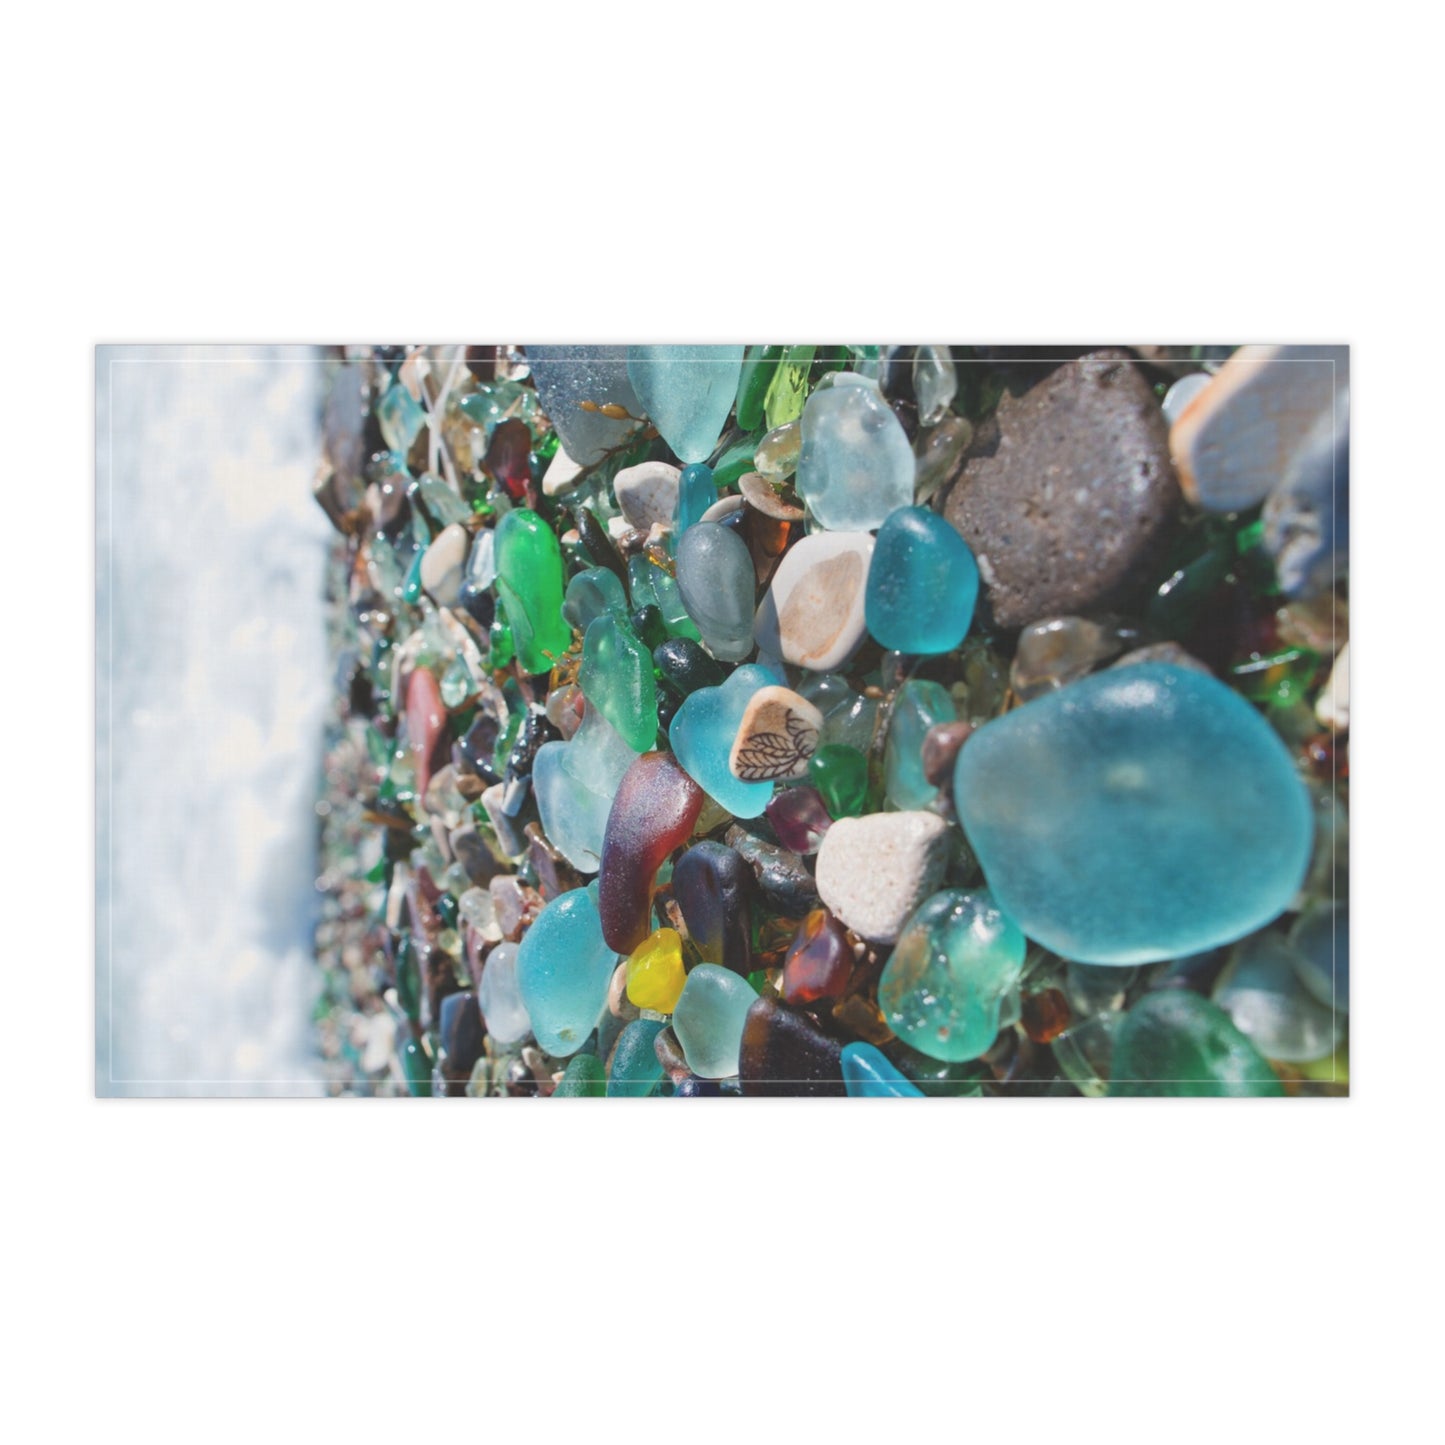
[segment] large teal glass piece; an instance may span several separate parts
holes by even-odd
[[[857,533],[878,528],[892,512],[913,502],[916,462],[906,433],[875,385],[845,372],[830,388],[814,392],[805,405],[801,420],[802,443],[796,482],[798,493],[823,529]]]
[[[925,736],[933,726],[956,721],[956,709],[951,695],[940,683],[912,678],[900,688],[895,698],[889,722],[885,758],[885,796],[901,811],[927,808],[940,791],[924,775],[922,753]]]
[[[719,965],[698,964],[691,971],[673,1014],[672,1026],[692,1072],[704,1079],[726,1078],[738,1074],[740,1049],[748,1010],[759,996],[744,978]]]
[[[926,899],[906,922],[878,984],[878,1004],[890,1028],[909,1045],[932,1058],[947,1061],[966,1061],[980,1057],[997,1038],[1002,1001],[1020,977],[1026,953],[1025,937],[987,891],[945,890]]]
[[[698,345],[664,346],[629,346],[628,351],[628,377],[648,416],[672,450],[684,463],[705,462],[716,446],[734,404],[744,356],[743,345],[716,346]]]
[[[568,1057],[580,1048],[596,1026],[607,1001],[608,989],[619,958],[604,942],[594,883],[586,889],[572,889],[550,901],[523,935],[517,960],[517,984],[539,1046],[554,1057]]]
[[[585,698],[598,709],[627,744],[638,754],[651,748],[656,742],[658,724],[656,683],[651,654],[627,624],[608,612],[594,619],[587,629],[578,681]]]
[[[712,471],[706,464],[700,462],[687,465],[681,473],[674,517],[674,536],[679,539],[718,500],[718,490]]]
[[[1108,1093],[1115,1097],[1236,1097],[1282,1096],[1282,1084],[1263,1056],[1217,1005],[1185,989],[1170,989],[1146,995],[1125,1016],[1115,1036]]]
[[[1031,938],[1063,957],[1087,963],[1131,965],[1191,955],[1228,943],[1267,924],[1290,905],[1306,874],[1312,839],[1311,801],[1285,746],[1259,712],[1212,676],[1166,664],[1150,663],[1109,670],[1045,695],[983,725],[960,750],[955,770],[954,799],[963,828],[997,900]]]
[[[744,782],[730,771],[729,757],[750,698],[764,686],[782,684],[785,680],[764,664],[749,664],[738,667],[722,685],[693,692],[678,710],[669,727],[669,741],[678,763],[714,800],[737,818],[759,817],[774,793],[773,781]]]
[[[865,1042],[847,1044],[842,1050],[840,1063],[846,1091],[850,1097],[877,1098],[924,1097],[923,1092],[895,1067],[879,1049]]]
[[[925,507],[906,506],[890,514],[878,532],[865,595],[865,623],[870,634],[885,648],[909,654],[931,655],[950,651],[962,642],[972,621],[981,577],[973,555],[958,531],[947,520]]]

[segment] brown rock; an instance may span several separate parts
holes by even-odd
[[[971,546],[984,582],[983,601],[997,626],[1014,629],[1042,617],[1101,608],[1121,601],[1146,578],[1141,575],[1166,545],[1181,498],[1169,456],[1168,427],[1138,362],[1123,351],[1110,348],[1060,367],[1021,395],[1004,395],[992,420],[980,429],[959,477],[947,492],[944,513]]]

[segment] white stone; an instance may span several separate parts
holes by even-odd
[[[575,461],[559,446],[544,474],[542,483],[544,495],[549,496],[559,495],[572,487],[582,472],[582,466]]]
[[[681,470],[669,464],[653,461],[623,469],[616,474],[613,485],[618,506],[631,525],[641,531],[647,531],[654,522],[670,527],[676,506]]]
[[[838,667],[857,649],[866,632],[864,609],[867,577],[875,541],[869,533],[821,532],[804,538],[784,555],[756,617],[755,634],[759,648],[798,666],[825,673]]]
[[[903,811],[836,820],[824,836],[817,855],[816,880],[821,899],[849,928],[872,943],[895,943],[908,917],[942,882],[948,854],[948,829],[941,817],[926,811]]]
[[[450,608],[457,604],[465,566],[472,541],[465,527],[455,523],[444,528],[427,549],[422,558],[420,573],[421,585],[439,606]]]
[[[1322,726],[1341,731],[1347,730],[1349,726],[1349,642],[1341,650],[1336,660],[1327,683],[1316,703],[1316,717]]]

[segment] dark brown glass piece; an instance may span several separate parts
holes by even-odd
[[[741,1047],[739,1071],[743,1096],[844,1096],[845,1092],[840,1061],[842,1044],[825,1033],[808,1015],[792,1010],[775,998],[761,997],[748,1010]]]

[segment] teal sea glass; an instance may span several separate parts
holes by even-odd
[[[624,1028],[614,1048],[606,1091],[606,1097],[642,1098],[656,1093],[664,1077],[664,1070],[655,1050],[655,1038],[667,1025],[661,1020],[636,1019]]]
[[[958,531],[945,519],[927,508],[908,506],[891,513],[879,528],[865,594],[865,623],[870,634],[885,648],[909,654],[931,655],[950,651],[962,642],[971,624],[979,591],[980,573],[973,555]]]
[[[1029,937],[1065,958],[1087,963],[1134,965],[1201,953],[1261,928],[1289,906],[1305,876],[1313,837],[1309,795],[1282,740],[1248,702],[1211,676],[1167,664],[1150,663],[1108,670],[1036,699],[980,727],[959,752],[953,794],[961,823],[994,895]]]
[[[658,727],[656,682],[650,652],[627,625],[609,612],[595,618],[587,628],[578,682],[587,701],[598,709],[628,746],[638,753],[651,748],[656,741]]]
[[[684,463],[705,462],[716,446],[733,407],[744,358],[743,345],[637,345],[628,347],[628,377],[645,411],[673,452]]]
[[[626,597],[620,578],[606,568],[597,567],[584,570],[571,578],[567,585],[563,606],[563,615],[570,626],[585,634],[590,623],[608,611],[620,618],[626,618],[628,610]]]
[[[759,997],[745,978],[719,965],[699,964],[692,969],[674,1011],[672,1025],[690,1069],[702,1079],[730,1078],[738,1073],[740,1052],[748,1010]]]
[[[549,840],[577,870],[588,875],[599,870],[608,815],[621,780],[640,752],[627,744],[596,707],[589,703],[578,731],[570,741],[550,741],[538,750],[532,770],[532,790],[541,824]]]
[[[925,736],[933,726],[956,721],[956,709],[951,695],[940,683],[912,678],[900,688],[895,698],[889,724],[885,755],[885,795],[900,810],[925,809],[932,803],[939,791],[924,775],[922,753]]]
[[[854,1042],[842,1048],[840,1063],[846,1091],[850,1097],[877,1098],[924,1097],[923,1092],[895,1067],[879,1049],[865,1042]]]
[[[568,1057],[580,1048],[596,1026],[607,1003],[608,989],[619,958],[604,941],[594,885],[564,893],[550,901],[523,935],[517,959],[517,984],[538,1045],[554,1057]]]
[[[702,519],[703,514],[718,501],[718,490],[712,471],[706,464],[700,462],[687,465],[681,473],[674,517],[674,535],[678,539],[693,525]]]
[[[730,772],[729,755],[750,698],[764,686],[782,684],[785,680],[770,667],[760,664],[748,664],[738,667],[721,686],[699,689],[688,696],[676,713],[669,728],[669,740],[678,763],[708,795],[737,818],[759,817],[774,793],[773,781],[744,782]]]

